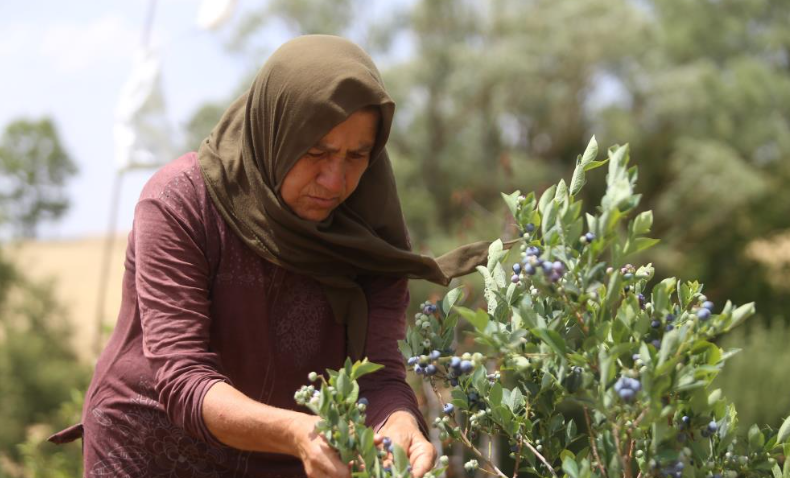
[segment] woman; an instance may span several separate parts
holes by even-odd
[[[368,423],[406,449],[418,477],[431,467],[436,453],[423,434],[426,428],[409,387],[396,341],[404,336],[408,277],[420,277],[446,284],[452,276],[463,274],[486,257],[484,243],[461,249],[439,261],[411,253],[390,164],[384,149],[395,108],[370,57],[353,43],[337,37],[315,35],[296,38],[277,50],[260,71],[249,91],[230,107],[198,152],[183,156],[156,173],[145,187],[137,205],[125,263],[122,306],[115,331],[98,362],[83,410],[83,423],[52,437],[59,443],[83,435],[85,475],[194,477],[259,476],[349,476],[348,468],[313,430],[318,418],[297,409],[292,397],[310,372],[340,367],[347,355],[384,364],[386,368],[360,380],[361,394],[369,400]]]

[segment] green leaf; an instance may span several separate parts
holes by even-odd
[[[556,353],[562,357],[564,357],[567,349],[565,341],[562,338],[557,332],[549,329],[532,329],[532,333],[548,345]]]
[[[450,311],[457,301],[458,302],[463,296],[463,286],[451,289],[448,293],[447,293],[442,301],[442,309],[445,315],[445,316],[449,315]]]
[[[517,217],[518,208],[517,207],[518,201],[518,197],[522,194],[517,189],[516,191],[508,195],[501,193],[503,199],[511,213],[514,218]]]
[[[781,445],[787,443],[788,443],[788,438],[790,438],[790,415],[784,421],[779,430],[777,436],[777,445]]]
[[[585,172],[598,154],[598,145],[594,135],[590,140],[584,154],[577,161],[576,167],[573,174],[570,187],[570,195],[574,196],[579,192],[586,182]],[[604,162],[598,162],[602,164]]]
[[[409,465],[409,461],[406,453],[403,448],[396,444],[393,444],[393,458],[395,471],[399,473],[405,471]]]
[[[546,189],[542,195],[539,201],[538,208],[541,214],[545,216],[544,211],[549,203],[552,203],[553,201],[556,189],[556,185],[552,185],[552,186]]]
[[[365,358],[362,362],[356,362],[352,367],[350,376],[351,380],[356,380],[363,376],[375,372],[385,367],[383,365],[370,362]]]
[[[562,464],[562,468],[565,473],[571,478],[578,478],[579,474],[578,465],[574,459],[570,457],[564,457]]]
[[[337,399],[340,401],[344,400],[351,392],[353,388],[351,382],[345,372],[345,370],[341,369],[337,377],[336,388],[338,395]]]
[[[456,309],[461,316],[463,317],[479,331],[481,332],[485,330],[487,325],[489,321],[489,317],[488,313],[480,309],[473,311],[467,308],[461,306],[457,306]]]
[[[725,330],[728,331],[732,329],[748,318],[755,314],[755,307],[753,302],[742,305],[735,309],[732,313],[732,320]]]
[[[492,387],[489,393],[488,399],[491,406],[494,407],[502,404],[503,392],[502,386],[497,382]]]
[[[633,233],[636,235],[643,235],[649,232],[652,226],[653,220],[653,216],[652,211],[644,211],[637,216],[634,220],[633,225]]]

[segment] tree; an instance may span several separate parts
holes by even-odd
[[[0,212],[4,225],[11,228],[16,235],[27,238],[35,237],[37,227],[41,222],[55,220],[61,217],[68,208],[69,202],[64,188],[66,180],[78,172],[75,164],[63,147],[54,124],[50,119],[46,118],[37,121],[27,120],[17,120],[7,126],[0,142]]]

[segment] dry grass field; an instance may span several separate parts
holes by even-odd
[[[73,240],[37,241],[26,242],[7,249],[8,255],[14,258],[20,269],[33,279],[53,282],[56,297],[73,325],[75,344],[81,358],[91,362],[95,357],[92,349],[97,329],[97,315],[102,267],[106,238],[97,237]],[[121,298],[121,281],[124,269],[123,265],[127,240],[127,233],[114,237],[109,267],[107,294],[102,314],[106,329],[111,327],[115,322]]]

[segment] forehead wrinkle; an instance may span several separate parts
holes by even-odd
[[[337,153],[340,149],[328,143],[321,139],[314,147],[315,148],[332,153]],[[364,141],[357,147],[348,151],[353,152],[364,152],[372,150],[374,146],[374,143]]]

